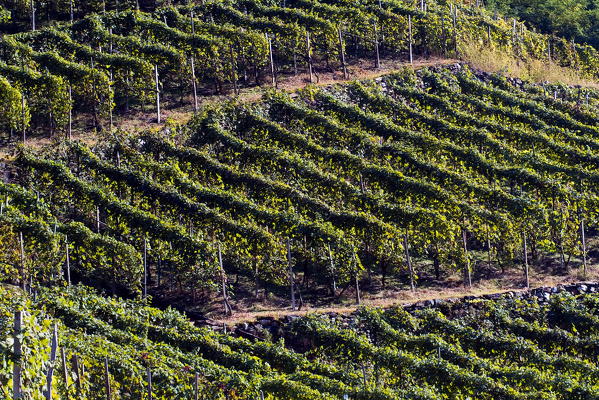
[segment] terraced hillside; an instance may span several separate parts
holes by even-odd
[[[70,137],[74,128],[78,131],[112,129],[116,120],[133,113],[154,113],[158,122],[165,119],[164,109],[186,106],[196,111],[204,95],[230,93],[259,84],[276,85],[280,77],[302,75],[315,83],[322,74],[337,71],[341,77],[348,78],[350,65],[367,62],[378,68],[389,60],[410,62],[414,59],[432,56],[460,57],[468,46],[481,46],[523,61],[534,60],[576,69],[580,74],[592,79],[599,77],[599,56],[593,47],[536,33],[518,21],[493,15],[471,2],[377,0],[349,1],[343,0],[231,1],[211,0],[197,4],[186,1],[101,1],[83,2],[74,0],[20,1],[0,1],[0,92],[2,100],[0,131],[15,142],[40,134]]]
[[[513,298],[508,296],[493,301],[480,299],[408,312],[400,307],[387,310],[361,309],[350,317],[336,318],[313,316],[296,319],[285,327],[285,340],[302,352],[297,352],[285,347],[282,341],[252,341],[198,327],[172,309],[162,311],[144,305],[144,301],[125,301],[103,297],[81,286],[66,288],[42,289],[34,298],[0,287],[1,354],[0,383],[5,398],[11,398],[15,363],[12,354],[13,347],[21,349],[22,398],[41,399],[50,381],[51,398],[104,399],[152,398],[159,399],[428,399],[597,399],[599,394],[598,341],[599,328],[598,295],[594,293],[580,295],[544,293],[550,301],[537,301],[536,297]]]
[[[598,97],[593,90],[567,89],[572,101],[553,100],[552,89],[471,72],[466,66],[405,71],[379,79],[323,88],[310,87],[293,95],[274,92],[255,104],[227,104],[206,109],[185,129],[133,135],[111,134],[92,149],[79,142],[69,142],[38,152],[22,149],[13,164],[12,183],[0,185],[2,200],[2,263],[16,285],[38,287],[66,280],[87,282],[120,293],[145,293],[167,302],[182,301],[188,310],[216,294],[224,298],[224,309],[229,314],[233,299],[274,293],[299,306],[306,291],[326,291],[335,296],[352,292],[360,302],[360,285],[376,282],[417,286],[419,277],[462,271],[465,286],[480,278],[482,268],[521,269],[521,286],[527,286],[531,274],[548,266],[565,272],[575,267],[585,275],[595,249],[588,248],[586,236],[593,236],[597,225],[597,149],[599,145],[596,108],[583,104]],[[433,270],[423,270],[430,261]]]

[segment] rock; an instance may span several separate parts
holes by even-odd
[[[286,323],[290,323],[300,318],[300,316],[296,315],[288,315],[284,317],[283,320]]]

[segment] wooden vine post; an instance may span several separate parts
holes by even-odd
[[[222,259],[222,253],[221,244],[219,241],[218,246],[218,258],[220,274],[223,299],[224,310],[226,315],[232,315],[232,308],[229,302],[227,290],[227,279]]]
[[[63,380],[65,387],[65,400],[69,400],[69,392],[68,377],[68,373],[66,359],[66,355],[64,349],[64,347],[61,347],[61,356],[62,372]]]
[[[197,372],[195,372],[194,379],[194,400],[198,400],[199,398],[199,373]]]
[[[457,6],[453,4],[451,4],[451,10],[453,27],[454,45],[454,51],[457,56],[458,53],[458,41],[457,20],[457,12],[458,14]]]
[[[26,142],[26,120],[25,105],[26,101],[25,98],[25,94],[23,91],[21,94],[21,107],[22,137],[22,141],[24,145]]]
[[[468,288],[472,288],[472,284],[470,263],[467,245],[467,236],[465,228],[463,228],[462,231],[462,237],[464,254],[465,260],[464,283]]]
[[[57,324],[54,324],[53,329],[53,333],[52,337],[50,354],[48,370],[46,376],[46,390],[44,394],[47,400],[52,400],[52,390],[54,369],[54,365],[56,360],[58,343]]]
[[[111,400],[112,397],[111,392],[110,377],[109,373],[108,358],[106,357],[104,361],[104,382],[105,390],[106,400]]]
[[[100,231],[100,224],[101,226],[100,219],[100,207],[98,206],[96,206],[96,211],[95,215],[96,221],[96,231],[99,235]]]
[[[407,264],[410,278],[410,283],[411,291],[414,292],[415,290],[414,276],[414,272],[410,254],[409,251],[409,242],[408,233],[406,229],[406,232],[403,237],[403,245]]]
[[[13,336],[13,351],[14,355],[13,374],[13,400],[21,399],[23,398],[22,387],[22,345],[21,340],[23,319],[22,316],[22,311],[17,311],[14,313]]]
[[[312,54],[311,45],[310,32],[306,30],[306,42],[307,54],[306,52],[307,57],[309,76],[309,82],[313,84],[313,67]]]
[[[197,87],[197,83],[195,69],[195,57],[193,54],[193,48],[192,53],[190,57],[191,70],[192,76],[192,83],[194,103],[194,112],[198,112],[198,104]],[[195,35],[195,29],[194,12],[192,7],[190,14],[192,34]]]
[[[376,69],[380,69],[381,65],[380,60],[379,39],[378,34],[378,29],[376,21],[374,21],[374,26],[373,24],[375,39],[374,38],[375,50],[376,54],[375,67]]]
[[[158,67],[157,63],[154,67],[155,73],[155,81],[156,101],[157,119],[157,123],[161,124],[161,118],[160,97],[159,76]]]
[[[82,394],[82,383],[83,373],[80,366],[79,362],[79,358],[77,354],[75,354],[72,359],[73,367],[74,371],[75,369],[76,377],[75,385],[76,387],[76,394],[79,398]]]
[[[230,45],[229,50],[230,48],[230,53],[231,75],[231,79],[233,84],[234,90],[235,95],[239,95],[239,90],[237,80],[238,82],[237,72],[237,68],[236,61],[234,53],[234,49],[232,45]]]
[[[192,81],[193,96],[194,102],[194,112],[198,112],[198,101],[197,88],[197,84],[195,70],[195,62],[194,57],[192,54],[190,61],[191,65]]]
[[[337,30],[338,32],[339,47],[341,63],[344,79],[348,79],[349,78],[347,68],[345,57],[345,51],[341,25],[339,25]]]
[[[148,277],[147,256],[147,238],[144,237],[143,254],[143,275],[144,273],[143,280],[143,298],[147,298],[147,287]]]
[[[410,15],[408,16],[409,32],[409,58],[410,64],[413,64],[413,39],[412,20],[412,16]]]
[[[580,226],[581,236],[582,257],[583,265],[583,276],[586,280],[587,274],[587,256],[586,258],[587,251],[586,244],[585,229],[585,225],[584,218],[581,218]]]
[[[152,375],[150,367],[147,367],[147,384],[148,396],[148,400],[153,400],[153,396],[152,379]]]
[[[66,269],[67,283],[69,287],[71,285],[71,281],[70,262],[70,255],[69,248],[68,237],[69,236],[65,235],[65,244],[66,264]]]
[[[34,0],[32,0],[30,1],[31,13],[31,21],[32,31],[36,31],[36,10]]]
[[[288,268],[289,280],[291,296],[291,307],[293,311],[296,311],[295,287],[293,270],[292,266],[291,247],[290,239],[288,237],[287,242],[287,250]]]
[[[72,140],[72,130],[73,110],[72,87],[70,84],[69,84],[68,89],[69,103],[68,124],[68,141]]]
[[[268,44],[269,52],[270,68],[271,72],[272,86],[277,87],[277,82],[275,70],[274,58],[272,45],[272,41],[268,34],[269,33],[265,33],[265,37]]]
[[[74,1],[72,0],[70,0],[70,19],[71,25],[74,21]]]
[[[24,291],[26,288],[25,265],[24,241],[23,234],[21,230],[19,233],[20,255],[20,279],[21,287]]]
[[[526,233],[524,231],[523,234],[523,250],[524,264],[525,270],[526,288],[528,289],[530,288],[529,273],[528,254]]]
[[[358,268],[357,256],[355,252],[355,250],[353,254],[354,270],[355,290],[356,300],[356,304],[360,305],[361,303],[361,299],[359,283]]]
[[[332,283],[333,295],[335,295],[337,291],[337,288],[335,274],[335,268],[331,249],[330,244],[327,244],[327,247],[330,265],[330,274],[331,272]]]

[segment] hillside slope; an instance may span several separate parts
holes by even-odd
[[[145,306],[142,301],[125,301],[99,296],[92,290],[78,287],[43,289],[33,298],[15,290],[0,288],[0,325],[1,345],[0,384],[5,398],[12,398],[16,364],[20,366],[22,398],[43,399],[42,393],[52,387],[51,398],[104,399],[150,398],[161,399],[331,399],[437,399],[441,398],[499,400],[549,399],[580,400],[597,399],[599,370],[597,364],[599,325],[597,311],[599,298],[595,292],[574,296],[562,290],[539,291],[542,296],[498,297],[494,300],[478,299],[457,303],[438,302],[437,307],[379,310],[364,308],[349,316],[312,316],[296,319],[274,334],[285,336],[285,342],[270,342],[267,328],[258,333],[267,340],[249,340],[196,327],[182,315],[170,309],[163,311]],[[589,292],[597,290],[597,285],[579,285],[574,289]],[[12,355],[17,347],[23,352],[18,364]],[[264,326],[274,326],[271,321],[263,320]]]
[[[13,183],[1,185],[5,206],[2,214],[4,262],[14,274],[13,283],[39,286],[64,278],[66,245],[69,249],[69,272],[72,278],[124,294],[143,291],[168,304],[178,303],[186,308],[201,307],[225,286],[230,301],[275,295],[288,299],[291,281],[298,306],[307,292],[335,296],[350,292],[359,300],[360,286],[378,284],[408,287],[459,271],[466,286],[482,278],[489,269],[521,268],[520,284],[525,287],[532,274],[550,269],[566,274],[573,266],[586,275],[597,250],[591,246],[597,222],[597,93],[591,90],[559,88],[565,100],[553,100],[551,87],[532,86],[483,73],[476,75],[463,65],[400,72],[370,81],[318,88],[312,87],[293,95],[274,92],[258,103],[208,107],[181,132],[167,131],[137,135],[110,135],[93,150],[78,142],[65,143],[37,154],[24,148],[14,162]],[[22,232],[25,262],[19,262]]]
[[[191,5],[186,2],[141,2],[142,11],[136,10],[136,2],[1,1],[0,5],[12,11],[12,19],[0,25],[0,88],[2,107],[0,129],[11,143],[39,135],[65,138],[79,132],[109,130],[133,113],[152,113],[155,122],[164,122],[163,109],[185,107],[194,110],[209,95],[236,94],[243,88],[277,84],[281,77],[300,76],[316,83],[322,75],[336,71],[347,80],[352,65],[367,62],[377,69],[383,64],[435,56],[461,58],[486,50],[493,50],[491,58],[508,57],[511,63],[535,63],[538,69],[565,67],[575,69],[577,74],[592,80],[599,76],[599,55],[594,48],[539,34],[517,21],[494,15],[472,4],[429,0],[419,4],[397,0],[329,1],[299,0],[278,1],[230,1],[213,0]]]

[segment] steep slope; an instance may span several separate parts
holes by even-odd
[[[358,300],[360,283],[391,280],[414,286],[420,277],[462,271],[466,287],[479,278],[481,268],[522,267],[521,284],[525,286],[536,269],[552,264],[564,273],[574,265],[586,274],[590,262],[587,236],[595,232],[597,220],[597,92],[571,88],[561,93],[580,102],[553,99],[547,90],[485,74],[474,75],[467,67],[458,65],[450,68],[425,68],[414,74],[411,70],[370,81],[320,88],[311,87],[293,96],[274,91],[265,100],[252,104],[230,104],[206,109],[184,131],[110,136],[94,149],[72,141],[38,154],[24,149],[15,162],[14,183],[1,186],[6,204],[2,218],[5,229],[5,263],[14,274],[14,282],[38,286],[65,277],[66,242],[69,249],[69,268],[73,278],[124,293],[148,292],[165,301],[182,300],[187,308],[203,304],[213,293],[223,294],[223,286],[238,293],[238,299],[272,291],[283,296],[292,282],[293,292],[328,289],[333,296],[351,287]],[[19,262],[22,232],[25,263]],[[290,271],[301,279],[290,280]],[[427,260],[435,267],[426,271]]]

